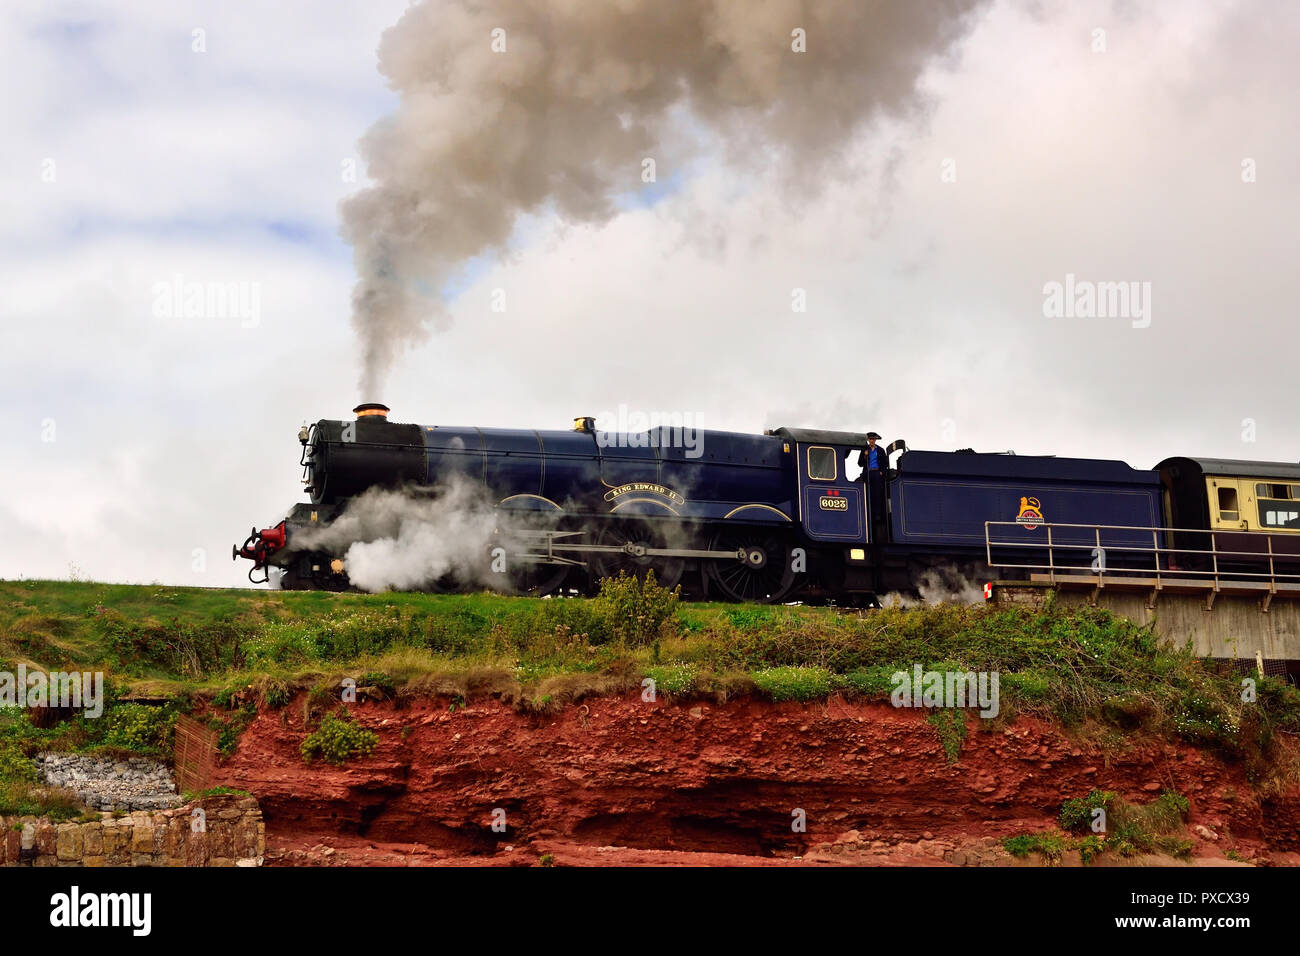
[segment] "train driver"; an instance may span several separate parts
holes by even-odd
[[[862,481],[868,481],[868,472],[875,471],[882,473],[888,468],[888,456],[884,448],[878,446],[877,443],[881,436],[873,431],[866,434],[868,446],[859,453],[858,463],[862,468]]]

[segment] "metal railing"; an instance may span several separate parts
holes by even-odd
[[[1052,583],[1060,576],[1086,574],[1103,586],[1107,576],[1112,580],[1154,575],[1157,590],[1168,580],[1200,582],[1218,592],[1222,582],[1256,581],[1269,584],[1268,591],[1274,594],[1279,583],[1300,585],[1300,540],[1295,536],[1249,531],[1218,532],[1199,529],[1057,523],[1042,523],[1028,530],[1018,521],[985,521],[986,560],[990,567],[1027,569],[1045,572]],[[1248,551],[1218,549],[1216,534],[1248,534],[1252,541],[1260,541],[1261,549]],[[1046,556],[1046,561],[1012,561],[1003,559],[1005,549],[1038,552],[1027,557]],[[1133,540],[1150,533],[1151,545],[1103,544],[1103,535]],[[1076,540],[1083,535],[1071,533],[1069,541],[1059,540],[1064,529],[1091,531],[1093,540]],[[1208,536],[1209,549],[1178,546],[1176,541],[1200,540]],[[993,528],[1016,528],[1018,533],[1005,539],[994,537]],[[1137,560],[1124,560],[1108,567],[1107,555],[1138,556]],[[1286,541],[1290,548],[1278,551],[1274,546],[1274,538]],[[1082,553],[1084,561],[1070,562],[1068,557]],[[1278,560],[1291,571],[1278,571]],[[1261,569],[1266,559],[1267,570]]]

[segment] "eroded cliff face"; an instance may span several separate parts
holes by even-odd
[[[362,703],[351,708],[359,723],[380,735],[374,754],[340,767],[302,761],[298,748],[306,732],[301,698],[280,711],[263,711],[244,735],[235,756],[218,768],[218,782],[251,791],[264,809],[270,863],[535,863],[545,853],[559,863],[801,862],[1012,863],[998,843],[1002,836],[1050,827],[1063,802],[1098,788],[1116,791],[1132,803],[1146,803],[1168,788],[1191,800],[1189,832],[1197,859],[1224,861],[1226,853],[1256,862],[1300,862],[1300,786],[1266,799],[1247,781],[1242,767],[1185,745],[1133,737],[1120,752],[1067,736],[1059,727],[1024,717],[988,732],[972,717],[957,763],[950,763],[925,711],[837,699],[813,704],[645,702],[633,695],[592,698],[550,717],[523,715],[498,700],[476,701],[450,712],[445,701]]]

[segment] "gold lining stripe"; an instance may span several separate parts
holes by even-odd
[[[518,498],[530,498],[545,501],[559,511],[563,511],[562,507],[552,500],[544,496],[524,493],[512,495],[500,500],[499,505]]]
[[[622,498],[611,508],[610,513],[617,512],[622,505],[637,503],[646,503],[658,506],[663,508],[675,515],[681,516],[677,510],[663,502],[656,499],[646,498]]]
[[[768,505],[755,503],[737,507],[724,516],[724,520],[733,516],[742,511],[750,509],[763,509],[771,511],[780,516],[787,521],[791,521],[790,517],[780,510]]]

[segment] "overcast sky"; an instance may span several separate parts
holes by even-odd
[[[0,392],[9,425],[0,432],[0,575],[216,585],[240,584],[247,564],[230,562],[229,544],[279,520],[299,496],[297,428],[305,421],[346,416],[358,399],[386,401],[401,422],[563,429],[575,416],[629,409],[690,414],[707,427],[751,431],[784,424],[882,432],[918,448],[961,448],[1117,458],[1144,469],[1173,454],[1300,460],[1296,365],[1300,6],[1293,3],[992,3],[977,13],[971,33],[922,72],[916,115],[873,124],[856,135],[841,167],[790,195],[759,162],[739,173],[709,141],[689,161],[657,156],[658,183],[646,188],[633,168],[623,209],[604,225],[574,225],[542,212],[518,223],[507,255],[475,261],[448,294],[451,327],[398,358],[383,395],[362,395],[349,300],[356,273],[339,231],[339,201],[367,184],[359,139],[398,104],[376,67],[378,40],[406,3],[29,2],[10,0],[1,15]],[[1144,313],[1121,317],[1051,316],[1045,286],[1077,282],[1138,283]],[[186,318],[165,291],[174,283],[244,283],[249,313]]]

